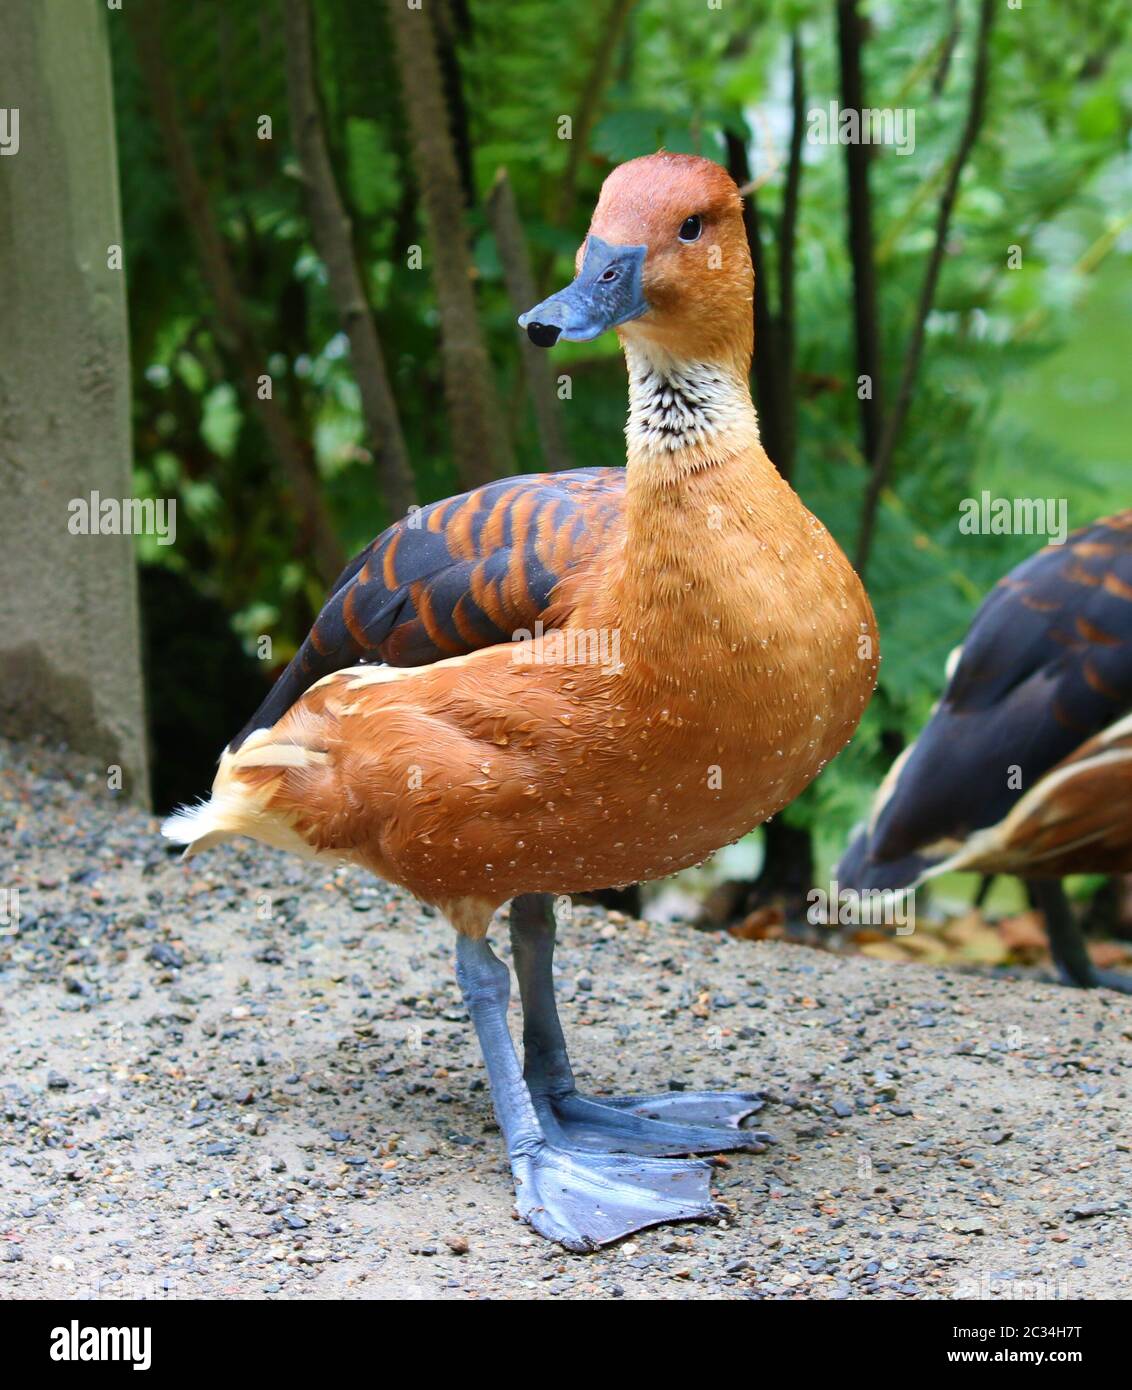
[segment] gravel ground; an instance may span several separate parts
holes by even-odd
[[[220,849],[185,867],[157,840],[156,822],[113,800],[93,774],[59,749],[0,744],[0,889],[19,889],[20,929],[0,942],[0,1297],[453,1298],[488,1297],[816,1298],[1129,1297],[1131,1011],[1128,999],[758,943],[575,908],[559,949],[563,1015],[581,1084],[594,1091],[664,1089],[669,1083],[765,1089],[770,1098],[758,1121],[780,1141],[769,1153],[721,1160],[714,1189],[730,1215],[720,1224],[657,1228],[590,1257],[565,1254],[514,1220],[510,1181],[474,1038],[453,979],[451,931],[410,899],[353,871],[306,866],[259,847]]]

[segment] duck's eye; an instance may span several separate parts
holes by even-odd
[[[700,237],[702,229],[702,220],[700,215],[690,215],[683,223],[679,231],[679,240],[686,242],[695,242]]]

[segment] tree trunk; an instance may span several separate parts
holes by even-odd
[[[340,195],[328,149],[314,73],[315,65],[308,0],[286,0],[285,15],[288,95],[292,134],[301,167],[314,241],[326,268],[332,297],[351,346],[351,357],[379,482],[392,520],[405,515],[416,498],[414,479],[376,325],[357,262],[350,220]]]
[[[431,10],[446,105],[450,118],[450,131],[466,207],[471,208],[476,203],[473,169],[473,152],[468,105],[466,100],[457,44],[460,38],[466,43],[471,40],[471,15],[466,3],[454,3],[450,0],[440,0]]]
[[[0,157],[0,292],[6,342],[0,362],[0,727],[17,737],[34,731],[61,738],[105,764],[110,782],[147,804],[148,783],[134,542],[130,535],[113,534],[90,501],[93,491],[120,504],[132,494],[129,361],[124,269],[110,269],[110,247],[122,247],[109,57],[105,7],[44,5],[38,0],[10,0],[5,13],[3,101],[19,114],[19,144]],[[90,510],[87,534],[77,502]]]
[[[445,395],[454,459],[463,485],[470,488],[512,471],[513,467],[502,421],[490,359],[477,314],[473,284],[474,271],[464,218],[464,199],[452,140],[432,24],[426,9],[410,9],[404,0],[387,0],[405,111],[411,134],[416,178],[421,198],[441,319],[441,349]]]
[[[846,144],[848,207],[848,243],[854,281],[854,320],[856,344],[856,369],[858,378],[867,378],[868,395],[860,399],[861,445],[864,458],[871,463],[879,446],[882,426],[881,359],[869,175],[872,146],[862,141]],[[861,60],[864,37],[864,23],[858,9],[858,0],[838,0],[838,32],[842,109],[861,112],[865,106]]]

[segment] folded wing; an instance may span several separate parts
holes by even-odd
[[[301,647],[246,726],[229,746],[234,752],[254,730],[273,726],[312,684],[335,671],[367,662],[403,667],[418,666],[511,640],[517,631],[556,625],[552,596],[557,586],[608,544],[621,519],[625,474],[623,469],[582,469],[551,474],[533,474],[494,482],[457,497],[423,507],[385,531],[347,566]]]

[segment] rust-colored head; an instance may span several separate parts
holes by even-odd
[[[650,311],[623,327],[624,336],[655,341],[676,357],[714,360],[728,352],[750,357],[752,337],[753,274],[742,215],[742,202],[735,182],[721,165],[700,157],[662,152],[623,164],[606,177],[589,231],[609,243],[643,244],[648,246],[641,283]]]
[[[578,250],[576,281],[520,318],[535,341],[547,346],[560,336],[585,341],[613,326],[626,341],[653,343],[677,360],[732,361],[745,370],[752,347],[753,274],[742,217],[742,203],[735,183],[722,167],[705,158],[661,152],[620,165],[605,180],[586,240]]]

